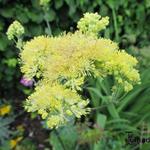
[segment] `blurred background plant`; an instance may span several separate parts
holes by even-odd
[[[18,129],[17,130],[17,125],[14,129],[12,126],[12,125],[15,121],[15,119],[17,116],[13,113],[13,109],[10,103],[9,101],[9,103],[3,100],[0,100],[0,150],[8,150],[16,146],[18,142],[22,139],[22,135],[23,129],[22,131]]]
[[[9,0],[0,0],[0,82],[0,98],[5,100],[5,102],[1,102],[0,111],[0,150],[5,150],[10,149],[8,142],[16,143],[14,147],[18,150],[31,149],[51,149],[51,147],[57,150],[88,149],[101,150],[120,150],[137,149],[148,150],[150,146],[149,144],[126,145],[125,141],[128,131],[141,135],[143,131],[148,131],[150,124],[150,112],[149,114],[150,106],[150,63],[150,47],[149,43],[150,37],[150,30],[149,26],[150,22],[150,0],[134,0],[130,1],[122,0],[96,0],[92,1],[84,0],[66,0],[48,1],[47,5],[41,5],[39,0],[29,0],[23,1],[17,0],[13,1]],[[46,129],[46,131],[39,125],[40,119],[34,114],[30,115],[23,113],[20,118],[15,115],[22,111],[22,100],[32,91],[32,87],[26,87],[21,84],[22,76],[19,69],[18,54],[18,50],[14,47],[12,42],[8,41],[6,35],[6,31],[9,25],[15,20],[17,20],[25,25],[25,34],[26,40],[42,34],[57,35],[64,30],[68,31],[72,31],[75,29],[76,23],[81,17],[84,12],[97,12],[103,16],[109,16],[110,20],[110,25],[105,31],[101,32],[101,37],[109,38],[117,42],[120,46],[120,47],[138,58],[139,62],[139,67],[141,75],[141,85],[136,86],[134,90],[123,96],[118,94],[118,98],[115,104],[118,113],[121,119],[113,119],[107,111],[108,104],[104,102],[108,97],[107,92],[109,91],[112,81],[111,77],[105,80],[95,79],[86,84],[85,93],[92,100],[90,105],[94,108],[89,116],[76,121],[76,125],[69,125],[50,132]],[[14,131],[18,123],[18,119],[24,124],[26,133],[16,134]],[[18,110],[12,113],[14,109]],[[9,100],[13,98],[13,102]]]

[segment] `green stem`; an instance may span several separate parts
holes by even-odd
[[[16,47],[20,50],[21,50],[23,45],[22,38],[19,38],[18,36],[18,41],[16,43]]]
[[[119,40],[118,29],[117,24],[116,13],[114,9],[115,8],[112,8],[112,12],[114,25],[115,33],[115,38],[118,43]]]
[[[49,31],[49,35],[52,35],[51,27],[47,19],[45,20]]]

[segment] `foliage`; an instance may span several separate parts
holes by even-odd
[[[113,139],[114,142],[119,140],[121,142],[122,140],[120,140],[126,138],[127,132],[132,132],[130,133],[136,134],[136,132],[140,138],[142,130],[142,127],[143,123],[146,127],[143,131],[149,130],[150,124],[149,119],[150,121],[150,114],[148,111],[150,108],[149,98],[150,78],[150,74],[149,76],[150,71],[148,68],[147,70],[141,72],[141,80],[142,84],[137,86],[131,91],[128,94],[122,95],[119,92],[116,96],[116,101],[108,102],[107,101],[107,93],[105,93],[104,89],[109,89],[110,85],[109,84],[108,79],[102,81],[98,79],[93,83],[91,83],[90,88],[88,88],[91,94],[92,98],[93,105],[96,107],[97,115],[100,113],[104,113],[107,118],[105,129],[106,130],[108,134],[104,140],[108,141]],[[116,114],[116,118],[112,118],[114,109],[110,108],[111,103],[114,103],[117,115]],[[124,149],[127,150],[124,147],[126,143],[123,142],[125,142],[124,139],[120,146]],[[98,143],[102,143],[99,145],[103,145],[107,150],[106,146],[105,141],[104,143],[103,140]],[[96,99],[97,100],[101,101],[99,103],[95,103]],[[148,134],[149,133],[145,132],[147,136]],[[113,147],[112,147],[108,149],[113,149]],[[112,139],[110,138],[112,135]],[[117,148],[117,149],[121,149],[121,148]],[[106,110],[107,108],[108,112]],[[103,123],[102,121],[101,124]],[[108,140],[107,138],[108,135]]]
[[[5,117],[11,112],[11,108],[10,105],[6,104],[1,100],[0,101],[0,143],[3,144],[4,144],[4,143],[8,138],[9,140],[10,135],[12,135],[12,131],[10,130],[9,129],[9,125],[14,121],[14,117]]]
[[[140,63],[140,65],[141,71],[145,70],[145,69],[150,67],[150,61],[149,63],[150,57],[150,46],[144,46],[143,48],[133,47],[134,46],[130,47],[131,49],[131,51],[133,54],[134,55],[137,57]]]
[[[103,100],[107,98],[103,85],[112,86],[108,84],[105,84],[109,78],[102,80],[97,79],[94,81],[93,79],[87,86],[90,93],[92,102],[94,102],[90,104],[96,106],[92,110],[91,114],[88,119],[84,121],[84,125],[82,122],[82,126],[78,121],[75,126],[68,126],[61,128],[57,129],[57,135],[54,130],[51,134],[50,142],[51,140],[52,146],[56,149],[66,149],[70,150],[73,149],[84,150],[85,148],[89,150],[111,150],[109,149],[116,150],[125,150],[136,149],[147,150],[149,146],[149,143],[141,144],[136,143],[129,144],[125,142],[128,140],[128,134],[129,132],[136,136],[140,138],[149,138],[150,120],[150,112],[149,114],[150,105],[149,100],[150,94],[149,89],[150,91],[150,70],[148,69],[141,73],[142,84],[137,86],[131,91],[123,96],[119,94],[117,99],[113,103],[120,118],[113,118],[111,114],[114,110],[108,111],[110,103]],[[90,124],[90,119],[94,119],[94,122],[92,126]],[[95,98],[100,103],[95,103]],[[73,143],[69,140],[72,140],[75,139]],[[104,88],[109,90],[108,86]],[[70,144],[68,148],[68,140]],[[67,138],[67,144],[65,139]],[[76,145],[73,144],[76,143]],[[112,82],[107,82],[110,83]],[[103,99],[102,97],[103,94]]]
[[[74,149],[75,149],[76,145],[76,143],[78,136],[76,129],[77,128],[71,125],[68,126],[64,127],[57,130],[55,130],[50,134],[50,138],[49,139],[51,144],[55,150],[64,150],[64,148],[69,150]]]
[[[2,143],[3,144],[5,140],[7,140],[11,134],[12,133],[9,129],[9,124],[13,122],[14,120],[15,119],[8,117],[10,118],[4,118],[0,117],[0,143]]]
[[[15,117],[16,117],[13,113],[11,109],[11,105],[10,104],[6,104],[6,102],[1,100],[0,101],[0,150],[9,150],[12,148],[10,147],[15,147],[15,146],[21,139],[21,137],[16,138],[14,137],[19,136],[20,133],[18,131],[14,131],[11,127],[11,125],[14,121],[15,123]]]
[[[35,145],[36,144],[32,144],[34,143],[30,141],[32,140],[26,139],[24,139],[20,144],[16,146],[15,150],[36,150],[37,149]]]

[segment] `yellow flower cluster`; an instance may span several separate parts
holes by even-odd
[[[36,111],[41,115],[43,119],[47,119],[47,125],[51,128],[56,127],[60,125],[64,124],[70,120],[68,119],[72,116],[75,116],[79,118],[80,118],[81,115],[83,115],[87,114],[87,109],[85,109],[85,108],[88,103],[87,99],[86,101],[81,98],[76,91],[68,89],[59,84],[51,84],[48,82],[46,82],[42,81],[36,88],[34,93],[30,96],[29,97],[27,101],[26,107],[29,112],[33,112]]]
[[[24,27],[19,23],[21,22],[15,21],[9,26],[7,33],[6,33],[8,37],[9,40],[13,40],[15,37],[19,38],[23,33],[24,35]]]
[[[135,67],[137,63],[136,59],[124,51],[119,49],[117,44],[108,39],[100,38],[96,36],[100,30],[104,29],[108,23],[108,18],[101,18],[97,13],[93,14],[85,13],[84,18],[79,21],[78,26],[79,30],[74,33],[69,33],[54,37],[40,36],[33,39],[29,41],[24,45],[20,54],[20,57],[22,65],[21,70],[27,78],[31,79],[35,77],[39,79],[39,81],[36,86],[34,93],[28,97],[26,105],[26,109],[30,112],[36,112],[42,116],[42,118],[47,120],[47,124],[49,128],[57,127],[63,125],[71,119],[71,118],[76,117],[80,118],[83,115],[87,114],[89,111],[89,109],[85,107],[88,105],[88,100],[86,100],[82,97],[79,94],[85,81],[86,77],[91,76],[99,76],[103,78],[110,75],[114,77],[116,85],[123,88],[126,92],[132,89],[134,84],[138,83],[140,80],[139,74]]]
[[[100,14],[99,16],[98,13],[85,13],[83,19],[82,17],[78,23],[77,27],[79,30],[80,31],[84,33],[85,34],[90,35],[97,36],[100,31],[106,28],[106,27],[109,23],[109,17],[107,17],[101,18]]]
[[[22,73],[23,71],[27,77],[28,78],[30,79],[36,75],[38,77],[40,76],[41,72],[42,68],[43,69],[45,61],[45,57],[47,54],[47,49],[50,49],[46,46],[50,46],[51,44],[49,38],[42,36],[40,36],[35,38],[29,42],[26,42],[26,43],[23,48],[24,49],[21,54],[21,60],[23,65],[21,69],[22,69]]]

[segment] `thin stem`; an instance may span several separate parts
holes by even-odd
[[[112,8],[112,12],[114,25],[115,33],[115,38],[117,42],[119,41],[118,30],[117,23],[116,14],[114,8]]]
[[[49,34],[50,35],[52,35],[51,27],[48,20],[47,19],[45,20],[48,28]]]
[[[48,30],[48,35],[52,36],[50,35],[52,35],[51,27],[47,18],[46,15],[48,12],[49,8],[47,7],[43,7],[44,17],[44,19],[46,23]]]

